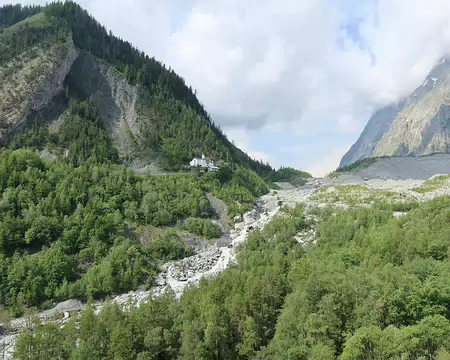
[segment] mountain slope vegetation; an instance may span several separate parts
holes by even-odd
[[[268,191],[265,183],[251,170],[239,166],[234,172],[225,166],[220,172],[207,174],[204,178],[189,174],[178,174],[159,176],[138,176],[119,162],[118,157],[98,119],[98,114],[91,103],[72,101],[66,116],[56,132],[49,134],[47,127],[37,127],[16,136],[10,144],[11,149],[0,152],[0,265],[0,303],[13,314],[20,315],[29,307],[41,308],[68,298],[89,298],[96,299],[152,284],[158,265],[163,261],[176,259],[192,254],[192,249],[186,246],[178,235],[182,221],[186,218],[212,218],[213,212],[205,193],[210,192],[223,199],[228,204],[231,217],[240,214],[254,207],[256,198]],[[145,228],[149,226],[163,229],[147,246],[133,229]],[[45,144],[56,157],[45,161],[38,151]],[[204,222],[204,237],[214,236],[216,229]]]
[[[17,342],[17,356],[24,359],[29,351],[44,358],[78,359],[87,356],[92,359],[120,358],[125,359],[315,359],[446,359],[450,350],[450,316],[449,311],[450,291],[448,251],[450,235],[448,227],[450,197],[443,197],[420,205],[401,218],[394,218],[391,207],[377,205],[373,208],[313,210],[318,222],[308,220],[303,207],[288,208],[261,231],[253,232],[242,246],[237,265],[212,280],[204,280],[198,288],[189,288],[179,302],[170,295],[153,300],[133,310],[124,312],[116,304],[105,307],[97,318],[90,309],[82,315],[79,327],[74,320],[62,329],[49,324],[37,328],[36,333],[25,332]],[[295,238],[296,234],[317,225],[316,242],[300,244]]]
[[[268,191],[266,184],[252,169],[263,175],[277,174],[270,166],[253,160],[231,144],[205,111],[193,92],[176,73],[109,33],[85,11],[75,3],[69,1],[50,4],[44,7],[5,6],[0,8],[0,134],[2,148],[0,155],[0,305],[8,313],[18,317],[31,308],[43,309],[67,298],[95,299],[151,285],[160,265],[165,261],[177,259],[194,254],[179,235],[190,223],[201,222],[203,237],[216,237],[221,235],[209,219],[214,215],[205,193],[211,193],[225,201],[231,219],[255,206],[256,198]],[[156,162],[162,169],[181,170],[195,156],[204,152],[221,164],[221,171],[200,176],[188,173],[153,176],[138,175],[126,166],[137,160],[144,164]],[[153,237],[142,239],[146,229],[155,229]]]

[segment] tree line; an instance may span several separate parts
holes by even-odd
[[[13,5],[9,4],[0,7],[0,28],[4,27],[8,27],[42,11],[42,6],[30,5],[23,6],[20,4]]]

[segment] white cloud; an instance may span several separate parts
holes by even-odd
[[[279,37],[271,38],[270,40],[263,59],[255,64],[248,74],[247,81],[249,84],[270,83],[277,83],[281,78],[282,73],[285,69],[285,60],[283,55],[285,52],[283,42]]]
[[[308,108],[315,109],[315,104],[309,104],[310,91],[321,84],[324,78],[316,67],[316,61],[323,52],[322,45],[329,46],[330,42],[336,35],[335,31],[339,26],[337,12],[334,6],[329,7],[328,1],[320,0],[313,2],[285,1],[281,7],[279,2],[271,0],[263,2],[218,0],[214,2],[198,1],[179,30],[171,36],[171,40],[167,45],[167,61],[191,83],[198,89],[201,98],[213,114],[219,114],[224,118],[246,117],[255,119],[267,113],[270,122],[290,123],[302,120],[302,114],[307,112]]]
[[[346,152],[349,149],[345,147],[340,147],[336,148],[331,148],[326,154],[322,154],[318,156],[313,157],[314,161],[308,166],[304,169],[316,177],[321,177],[326,175],[335,170],[340,161],[342,157],[342,154]]]
[[[348,132],[350,133],[355,132],[359,129],[359,125],[357,120],[353,118],[353,116],[349,114],[343,114],[338,117],[338,121],[339,129],[344,132]]]
[[[218,35],[205,38],[191,35],[193,23],[188,20],[177,32],[177,38],[188,48],[196,48],[198,53],[187,62],[177,48],[172,46],[168,60],[199,90],[199,94],[210,111],[235,124],[234,118],[256,119],[264,113],[266,121],[259,125],[290,134],[307,135],[334,132],[337,138],[346,133],[354,133],[351,139],[347,136],[341,146],[328,149],[319,165],[311,162],[310,168],[319,173],[331,171],[338,165],[340,158],[356,138],[372,112],[408,94],[419,85],[433,65],[450,47],[450,3],[444,0],[385,0],[358,2],[358,9],[343,8],[344,2],[331,0],[307,1],[286,1],[266,0],[261,7],[259,2],[247,1],[239,3],[219,0],[208,6],[200,1],[200,6],[193,9],[188,18],[197,18],[197,12],[210,14],[214,19],[206,32]],[[361,18],[358,35],[345,33],[341,28]],[[201,69],[213,69],[205,72],[227,77],[220,87],[215,86],[213,79],[206,77]],[[228,56],[228,51],[240,49],[241,58],[223,62]],[[277,152],[276,144],[268,143],[265,152]],[[316,151],[312,143],[310,152]],[[196,46],[200,38],[202,46]]]
[[[219,114],[223,122],[228,118],[231,124],[235,118],[259,119],[265,114],[266,120],[261,126],[269,124],[279,129],[304,135],[323,131],[354,132],[359,132],[374,109],[387,104],[410,92],[422,79],[448,44],[448,31],[446,23],[450,23],[450,6],[443,0],[424,1],[394,0],[366,1],[355,10],[345,12],[341,2],[332,0],[304,1],[285,1],[282,5],[276,0],[238,2],[221,0],[210,2],[199,0],[188,15],[187,20],[172,37],[167,46],[166,58],[199,92],[199,96],[213,114]],[[342,32],[342,27],[358,17],[363,16],[360,28],[360,37],[364,39],[364,46],[354,42],[351,35]]]
[[[342,139],[340,144],[308,144],[312,154],[318,149],[327,149],[330,154],[319,166],[331,170],[338,165],[339,158],[357,137],[373,111],[406,95],[418,86],[436,61],[450,49],[450,2],[446,0],[291,0],[160,0],[80,0],[81,4],[117,35],[130,41],[148,53],[170,65],[198,91],[199,98],[220,125],[225,128],[246,133],[248,138],[244,150],[258,149],[274,160],[282,146],[296,146],[293,136],[298,135],[298,143],[307,142],[309,136],[333,133],[337,139]],[[291,139],[289,144],[269,142],[255,146],[257,134],[252,130],[253,137],[248,137],[249,131],[257,128],[288,134]],[[307,167],[316,169],[315,158],[310,158]],[[282,158],[287,163],[294,163],[296,154],[292,154],[290,159]]]

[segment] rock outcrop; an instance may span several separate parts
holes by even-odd
[[[101,119],[121,157],[125,161],[129,158],[134,156],[139,151],[136,147],[140,138],[140,133],[139,118],[137,110],[137,106],[140,92],[138,87],[129,84],[123,75],[118,72],[109,65],[81,51],[80,55],[74,63],[68,77],[67,81],[70,89],[78,93],[84,97],[91,97],[94,101],[99,111]]]
[[[37,47],[29,50],[5,66],[0,67],[0,107],[0,145],[4,144],[12,133],[22,128],[29,114],[40,110],[50,103],[56,95],[64,91],[64,82],[77,56],[77,51],[72,40],[60,44],[55,44],[49,49],[45,51]]]
[[[401,101],[397,104],[387,107],[375,113],[370,120],[358,140],[344,156],[340,164],[341,168],[357,161],[370,157],[393,156],[414,156],[429,155],[435,153],[449,153],[450,147],[450,61],[444,58],[430,73],[421,86],[416,89],[408,98]]]
[[[139,115],[138,108],[147,106],[142,99],[145,91],[134,85],[130,85],[124,76],[107,63],[103,62],[84,52],[76,49],[72,40],[62,44],[56,44],[47,52],[37,47],[32,49],[16,59],[5,67],[0,67],[0,97],[0,146],[5,144],[13,133],[22,129],[30,115],[38,112],[53,102],[56,96],[64,91],[74,92],[82,98],[92,98],[97,106],[102,121],[121,157],[128,166],[134,160],[138,159],[141,152],[140,145],[143,137],[141,133],[142,123],[149,123],[148,116]],[[47,116],[39,116],[48,120]],[[144,166],[149,164],[139,164]]]

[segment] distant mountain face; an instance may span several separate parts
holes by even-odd
[[[152,163],[163,169],[175,170],[188,164],[191,159],[204,153],[216,161],[226,161],[248,167],[260,173],[268,173],[272,171],[271,167],[254,160],[232,144],[214,123],[197,98],[193,90],[172,70],[136,49],[128,43],[114,36],[77,4],[69,1],[62,3],[55,3],[42,7],[0,6],[0,146],[6,146],[15,135],[31,125],[40,124],[55,128],[63,121],[70,99],[88,100],[94,104],[102,124],[123,162],[139,167]]]
[[[416,89],[408,98],[402,100],[398,103],[377,111],[371,118],[357,141],[343,157],[340,164],[341,168],[355,162],[369,157],[392,156],[418,156],[436,153],[448,153],[450,149],[450,60],[442,59],[440,63],[431,71],[421,86]]]

